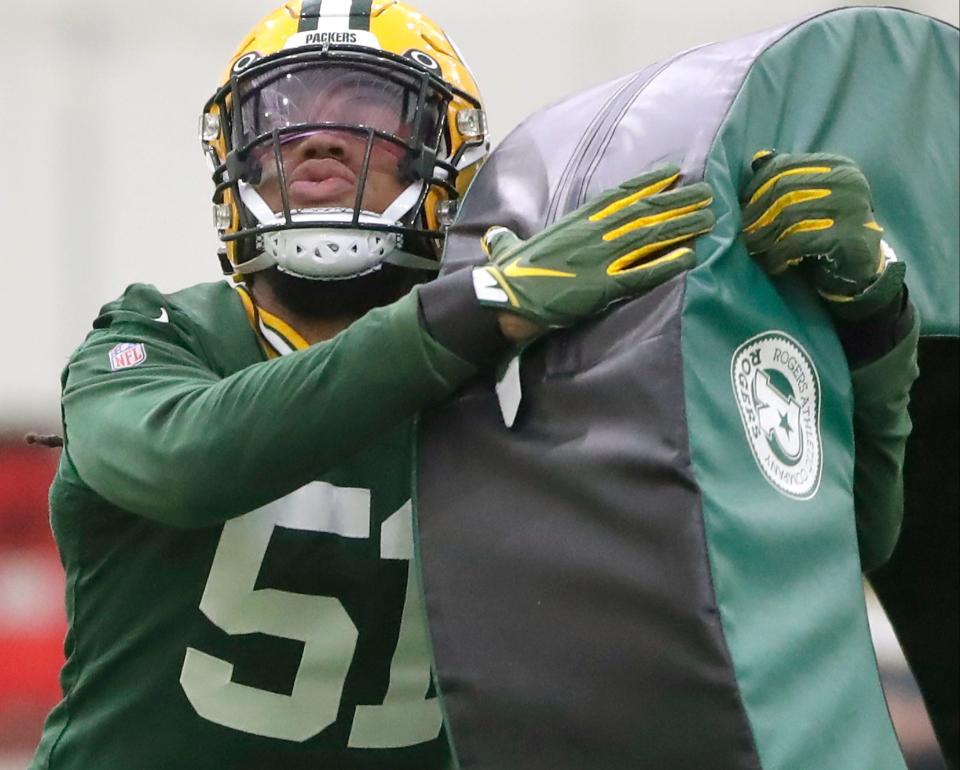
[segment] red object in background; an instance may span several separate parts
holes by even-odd
[[[66,629],[65,620],[50,625],[43,632],[34,634],[13,632],[0,635],[0,726],[3,720],[2,714],[14,709],[48,712],[60,699],[59,673],[64,663],[63,640]]]
[[[0,747],[18,746],[29,747],[36,742],[44,716],[60,698],[59,673],[64,661],[63,644],[66,627],[64,604],[64,576],[49,527],[47,495],[60,454],[50,449],[27,446],[18,439],[0,440]]]
[[[22,441],[4,441],[0,438],[0,549],[35,547],[50,550],[53,546],[48,524],[47,501],[48,490],[56,469],[60,452],[40,447],[28,446]]]

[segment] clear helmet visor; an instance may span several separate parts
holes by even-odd
[[[239,80],[234,147],[247,168],[239,187],[241,199],[261,227],[264,256],[295,275],[320,279],[335,279],[363,274],[398,256],[392,254],[403,249],[403,228],[414,228],[434,175],[438,156],[446,157],[445,114],[450,95],[425,76],[368,63],[331,60],[289,63]]]
[[[256,135],[270,133],[273,129],[305,124],[329,123],[362,125],[409,139],[415,122],[418,103],[418,84],[399,75],[337,62],[326,62],[312,65],[288,65],[266,75],[255,78],[242,89],[244,127]]]
[[[285,66],[241,84],[241,131],[258,180],[254,186],[275,213],[284,212],[285,197],[291,211],[327,208],[357,208],[380,215],[416,178],[416,160],[424,147],[438,148],[443,144],[441,116],[446,103],[443,95],[422,87],[420,79],[390,70],[333,61]]]

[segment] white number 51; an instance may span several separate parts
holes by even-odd
[[[258,633],[304,642],[304,650],[291,695],[283,695],[232,682],[234,664],[188,647],[179,681],[187,697],[200,717],[235,730],[299,743],[316,736],[336,720],[343,689],[358,637],[357,630],[339,599],[254,587],[275,527],[336,534],[347,538],[370,538],[370,492],[315,482],[274,503],[225,524],[199,607],[209,620],[230,635]],[[409,561],[406,595],[398,643],[391,664],[390,685],[382,705],[357,706],[349,741],[350,748],[398,748],[428,741],[438,737],[443,719],[436,698],[426,698],[430,683],[430,658],[424,610],[413,567],[412,509],[409,501],[384,522],[381,529],[381,558]]]

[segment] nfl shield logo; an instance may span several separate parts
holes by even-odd
[[[146,346],[142,343],[123,343],[113,348],[109,353],[109,358],[112,371],[118,371],[135,367],[143,363],[147,357]]]

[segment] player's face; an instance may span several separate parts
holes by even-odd
[[[410,124],[401,117],[406,96],[402,87],[377,80],[361,73],[326,73],[288,74],[262,93],[260,100],[261,132],[264,127],[304,124],[342,124],[376,129],[405,140],[410,139]],[[355,206],[369,138],[368,133],[331,127],[281,135],[280,153],[291,209],[342,207],[351,209]],[[401,166],[406,153],[404,148],[383,138],[376,138],[372,146],[361,209],[380,214],[397,198],[410,182],[403,180]],[[257,188],[261,196],[276,213],[283,210],[283,200],[274,144],[270,142],[259,146],[255,155],[262,169],[261,181]]]
[[[282,161],[287,181],[291,209],[343,207],[354,208],[367,144],[365,137],[347,131],[323,130],[282,144]],[[378,139],[374,146],[365,183],[362,209],[381,214],[400,194],[407,185],[400,180],[400,162],[403,154],[384,141]],[[270,157],[265,161],[263,178],[257,189],[267,204],[276,212],[282,211],[282,195],[274,158]]]

